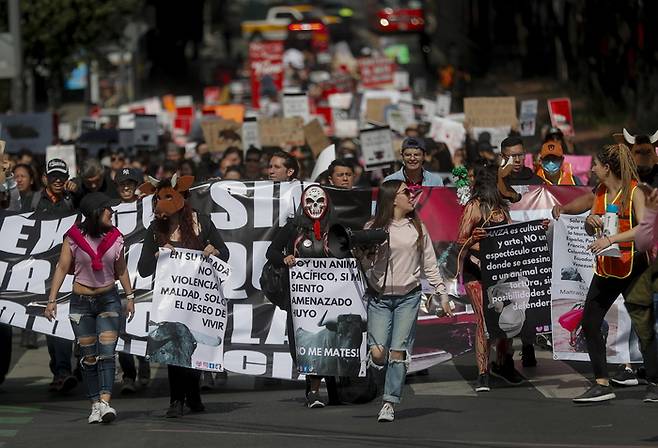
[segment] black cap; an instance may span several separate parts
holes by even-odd
[[[119,184],[125,181],[133,181],[139,184],[143,182],[143,175],[141,171],[134,168],[123,168],[118,171],[114,179],[116,184]]]
[[[410,148],[423,150],[421,151],[425,152],[426,150],[425,143],[423,139],[418,137],[408,137],[403,140],[401,148],[402,151]]]
[[[52,175],[61,174],[67,176],[69,175],[68,168],[66,162],[60,159],[55,158],[48,161],[46,171],[46,175]]]
[[[81,200],[79,208],[83,215],[88,219],[94,211],[100,209],[110,208],[111,204],[111,200],[106,194],[99,192],[95,192],[85,195]]]

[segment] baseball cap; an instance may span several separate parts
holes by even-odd
[[[408,137],[403,140],[401,147],[402,151],[410,148],[419,149],[425,152],[426,150],[425,143],[423,139],[418,137]]]
[[[133,181],[139,184],[143,182],[143,175],[141,171],[134,168],[123,168],[116,173],[115,180],[116,184],[119,184],[125,181]]]
[[[540,160],[548,156],[552,156],[562,158],[564,157],[564,153],[560,142],[554,141],[550,141],[543,144],[540,151]]]
[[[55,158],[48,161],[46,169],[46,175],[49,176],[60,174],[67,176],[69,175],[67,164],[63,160]]]

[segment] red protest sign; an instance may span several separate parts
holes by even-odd
[[[381,87],[393,85],[394,81],[394,76],[396,69],[396,64],[391,60],[385,57],[372,57],[368,58],[358,58],[358,68],[362,85],[366,88]]]
[[[569,98],[558,98],[556,99],[548,99],[547,101],[550,118],[552,126],[556,127],[562,131],[565,136],[572,136],[575,134],[573,124],[573,120],[571,102]]]
[[[252,100],[252,107],[259,108],[261,94],[261,90],[270,91],[273,89],[280,91],[283,85],[283,58],[284,46],[282,41],[265,41],[261,42],[253,42],[249,44],[249,62],[251,82]]]
[[[221,92],[221,88],[216,86],[204,87],[204,105],[214,105],[219,104],[220,100]]]

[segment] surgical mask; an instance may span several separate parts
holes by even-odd
[[[554,174],[560,171],[561,163],[555,160],[544,160],[546,161],[542,161],[542,166],[545,171],[551,174]]]

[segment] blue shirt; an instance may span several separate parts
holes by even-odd
[[[423,176],[422,179],[422,186],[430,187],[437,186],[444,186],[443,180],[441,176],[435,173],[422,169]],[[407,181],[404,173],[404,168],[401,169],[385,177],[384,181],[393,180],[398,180]]]

